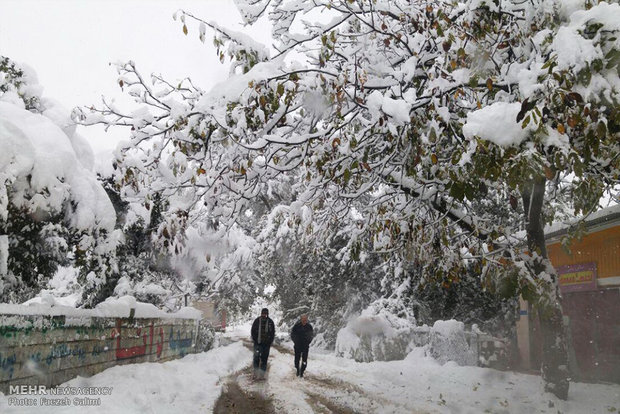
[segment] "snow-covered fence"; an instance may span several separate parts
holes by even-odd
[[[110,367],[123,364],[172,360],[203,349],[198,343],[200,312],[188,307],[174,314],[165,313],[148,304],[138,303],[133,298],[125,297],[120,299],[107,301],[93,310],[78,309],[61,306],[35,305],[28,306],[0,304],[0,391],[7,393],[12,385],[31,385],[52,387],[78,376],[90,376]]]

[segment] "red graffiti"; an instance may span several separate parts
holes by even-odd
[[[163,348],[164,336],[162,327],[160,327],[159,334],[160,340],[157,344],[157,357],[159,358],[161,355]]]
[[[116,359],[124,359],[133,358],[146,355],[147,353],[147,336],[148,338],[149,353],[152,353],[154,330],[153,323],[149,327],[149,333],[142,334],[143,344],[131,347],[122,347],[121,342],[122,336],[121,332],[122,330],[119,322],[117,322],[117,327],[112,330],[111,335],[112,338],[116,338]],[[160,326],[159,337],[160,337],[156,344],[156,354],[158,358],[160,357],[163,349],[163,344],[164,340],[163,335],[163,330]],[[142,332],[142,328],[137,328],[135,336],[140,337]]]
[[[144,334],[143,339],[144,344],[127,348],[121,347],[121,335],[119,334],[116,338],[117,342],[116,359],[123,359],[136,357],[146,355],[146,346],[147,336]],[[141,332],[141,328],[137,328],[137,336],[139,337]]]
[[[163,333],[163,328],[160,327],[159,331],[159,335],[160,339],[156,344],[156,354],[158,358],[160,357],[163,349],[163,344],[164,340]],[[150,338],[149,349],[149,353],[152,353],[153,343],[154,331],[154,327],[152,323],[149,328]]]

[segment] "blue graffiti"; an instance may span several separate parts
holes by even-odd
[[[41,352],[36,352],[38,353],[34,353],[29,356],[29,360],[30,360],[37,363],[41,361],[42,359]]]
[[[9,356],[2,356],[2,353],[0,353],[0,368],[4,371],[8,371],[9,375],[9,379],[11,379],[14,373],[14,371],[15,367],[14,367],[17,360],[16,355],[15,353]]]
[[[176,340],[174,337],[173,329],[171,326],[169,336],[169,347],[172,349],[179,349],[180,355],[183,356],[186,354],[185,348],[191,347],[192,343],[192,339],[191,332],[188,334],[191,335],[187,338],[181,339],[181,334],[178,328],[176,334]]]
[[[92,350],[91,355],[93,356],[97,356],[101,354],[102,353],[107,352],[109,348],[106,346],[99,345],[95,345]]]
[[[72,348],[65,344],[61,344],[53,346],[50,352],[46,357],[45,362],[50,366],[54,359],[62,358],[70,356],[77,356],[81,360],[85,360],[85,353],[83,349],[79,347]]]

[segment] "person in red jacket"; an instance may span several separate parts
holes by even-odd
[[[307,365],[309,346],[313,338],[313,328],[308,322],[308,317],[305,313],[293,327],[291,333],[291,338],[294,343],[294,353],[295,351],[294,363],[296,370],[296,375],[302,378]],[[300,357],[301,357],[302,362],[301,366],[299,365]]]
[[[254,378],[259,379],[264,379],[267,366],[267,360],[269,355],[270,347],[275,337],[275,326],[273,320],[268,317],[268,309],[264,307],[261,311],[261,316],[254,320],[251,330],[251,334],[254,345],[254,355],[253,360],[254,374]]]

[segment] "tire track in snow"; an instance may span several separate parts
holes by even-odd
[[[213,411],[214,414],[244,414],[248,413],[263,414],[275,414],[276,412],[273,406],[271,399],[265,397],[265,395],[241,386],[243,380],[240,381],[241,377],[250,377],[252,372],[251,366],[238,373],[232,375],[224,386],[222,392],[215,405]]]

